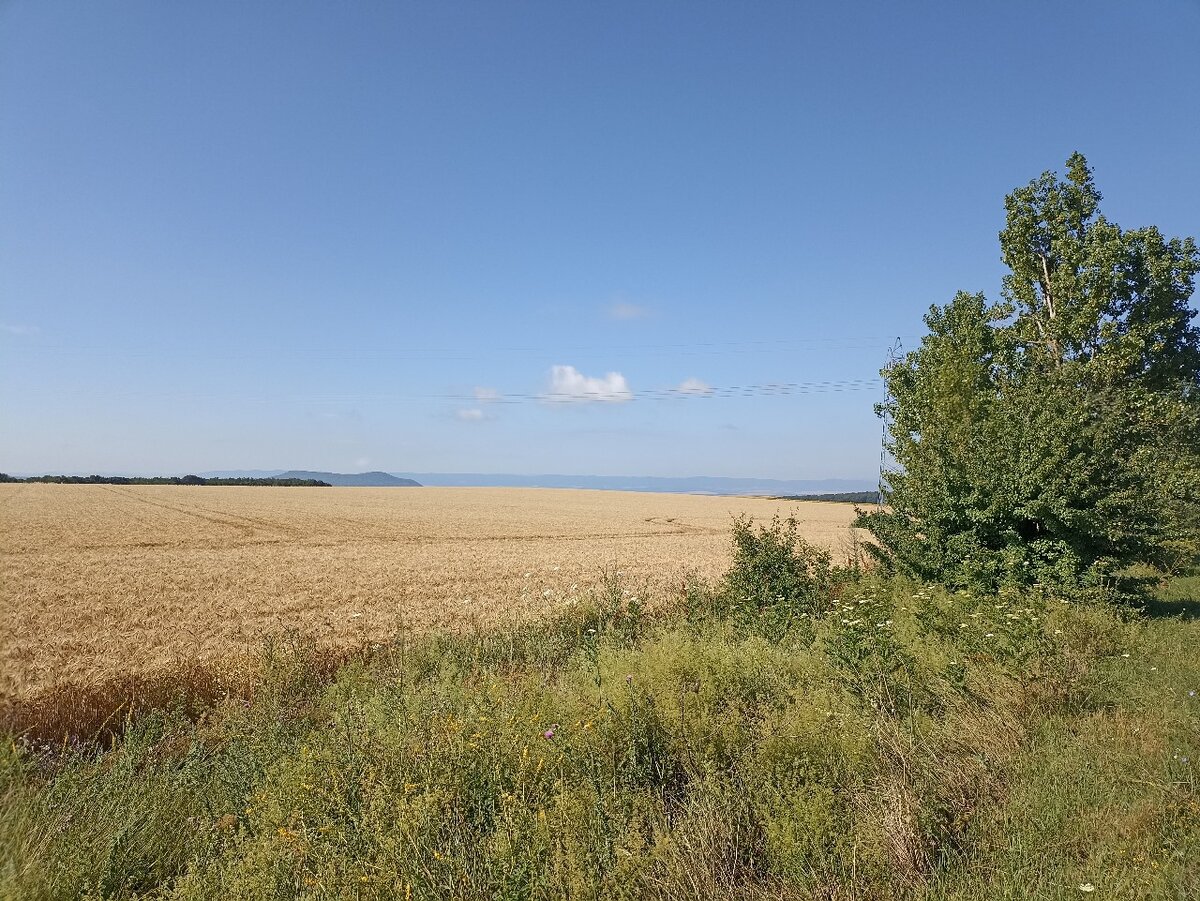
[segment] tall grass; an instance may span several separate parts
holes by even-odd
[[[549,620],[471,634],[411,636],[336,661],[297,640],[265,649],[253,679],[195,698],[124,710],[98,734],[49,742],[50,727],[74,720],[31,710],[0,752],[0,893],[11,898],[899,898],[1081,897],[1081,885],[1109,898],[1199,897],[1200,807],[1194,759],[1200,748],[1200,675],[1197,622],[1172,614],[1199,604],[1184,582],[1170,589],[1149,618],[1034,596],[979,597],[836,568],[779,524],[757,532],[745,523],[745,550],[723,585],[687,585],[682,600],[648,615],[636,593],[613,578],[593,599]]]

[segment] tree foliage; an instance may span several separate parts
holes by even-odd
[[[925,579],[992,589],[1007,584],[1112,589],[1121,570],[1138,561],[1170,566],[1196,554],[1200,541],[1200,339],[1189,304],[1200,259],[1194,239],[1165,239],[1155,227],[1124,231],[1099,211],[1100,194],[1082,154],[1069,158],[1065,179],[1048,172],[1006,198],[1007,221],[999,242],[1006,267],[1001,302],[991,303],[981,294],[959,293],[947,306],[932,306],[925,320],[929,330],[920,347],[883,371],[890,397],[878,410],[888,423],[888,447],[897,465],[885,475],[887,508],[864,515],[861,521],[875,535],[883,562]]]

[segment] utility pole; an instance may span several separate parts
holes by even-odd
[[[903,345],[901,340],[898,336],[888,351],[887,361],[883,370],[885,388],[887,392],[881,408],[881,418],[882,422],[877,504],[879,510],[883,511],[886,466],[888,457],[887,449],[889,430],[892,420],[890,412],[890,403],[892,398],[889,385],[888,374],[899,360],[903,352]]]

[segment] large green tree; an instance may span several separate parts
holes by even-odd
[[[888,445],[896,466],[884,475],[886,508],[862,516],[877,540],[876,554],[889,566],[947,584],[987,587],[1041,583],[1068,589],[1113,589],[1120,571],[1135,561],[1171,565],[1196,553],[1200,537],[1200,332],[1190,324],[1196,314],[1189,304],[1200,259],[1194,239],[1165,239],[1155,227],[1124,231],[1098,211],[1101,197],[1082,154],[1069,158],[1065,178],[1049,172],[1006,197],[1007,222],[999,241],[1006,266],[1002,301],[990,304],[983,295],[960,293],[948,305],[932,307],[925,319],[929,332],[918,348],[883,371],[890,395],[878,410],[888,424]]]

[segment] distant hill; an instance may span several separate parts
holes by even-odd
[[[421,484],[433,487],[523,487],[560,488],[724,495],[745,495],[778,496],[837,492],[842,493],[869,490],[876,480],[869,479],[780,480],[758,478],[613,476],[537,474],[531,475],[465,473],[416,473],[402,472],[394,475],[419,480]]]
[[[318,480],[337,487],[421,487],[420,483],[412,479],[402,478],[380,471],[350,474],[291,470],[278,475],[279,479],[309,479]]]

